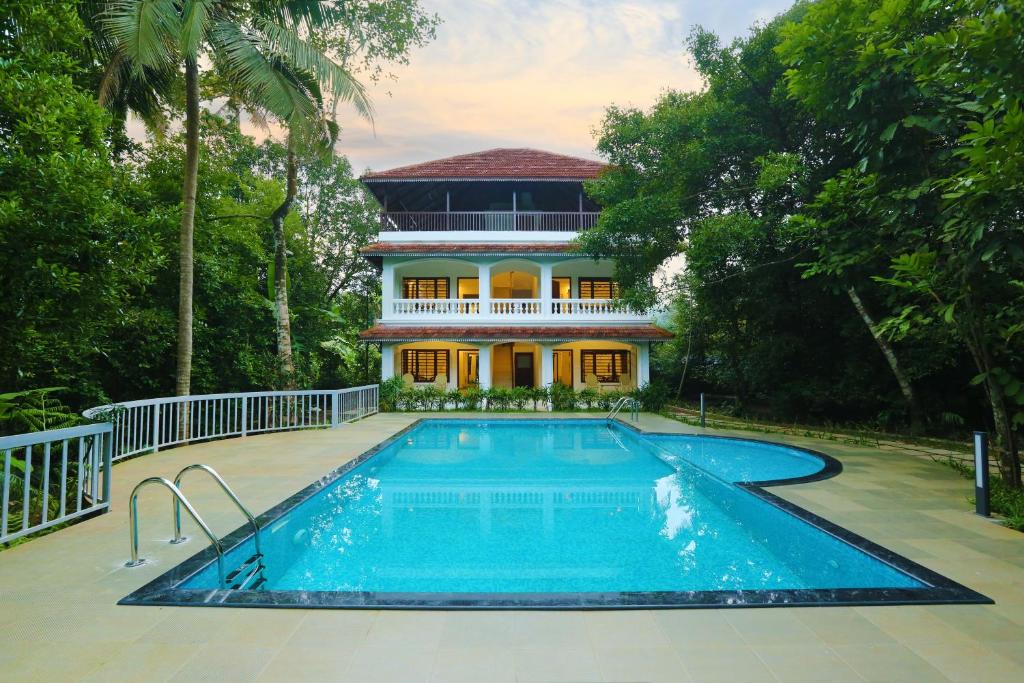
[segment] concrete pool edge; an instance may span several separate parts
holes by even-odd
[[[722,439],[772,445],[804,452],[823,461],[824,467],[813,474],[787,479],[731,483],[923,584],[925,588],[798,589],[788,590],[535,593],[432,593],[301,591],[263,591],[220,589],[184,589],[176,587],[215,561],[215,551],[209,546],[117,602],[121,605],[283,608],[318,609],[429,610],[622,610],[804,606],[858,606],[958,604],[994,604],[993,600],[773,494],[761,487],[807,483],[834,477],[842,471],[842,464],[832,456],[807,448],[772,441],[720,435],[688,435],[700,438]],[[422,417],[269,509],[256,518],[263,529],[425,422],[430,421],[487,422],[488,418],[453,417]],[[220,539],[230,549],[252,537],[251,527],[244,525]],[[642,436],[682,436],[674,433],[644,431],[620,419],[613,422]],[[574,417],[573,421],[610,422],[604,417]],[[546,421],[542,418],[523,418],[532,421]]]

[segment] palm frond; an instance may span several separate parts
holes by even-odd
[[[200,47],[206,36],[216,3],[215,0],[191,0],[184,5],[181,21],[180,42],[182,53],[187,56],[197,57]]]
[[[363,85],[351,74],[299,35],[296,31],[266,19],[259,19],[255,26],[266,39],[269,48],[279,54],[298,70],[311,72],[335,99],[352,103],[360,115],[372,122],[373,116],[373,107]]]
[[[210,40],[221,59],[223,67],[230,77],[234,78],[246,93],[246,99],[264,108],[284,121],[290,121],[295,117],[309,118],[315,115],[315,106],[287,74],[289,68],[280,58],[270,54],[261,36],[243,29],[234,23],[226,21],[218,21],[213,24],[209,33]]]
[[[119,52],[124,53],[135,69],[144,67],[162,68],[176,61],[175,49],[180,40],[181,26],[177,3],[173,0],[119,0],[111,3],[103,14],[101,21],[105,31],[115,43]]]

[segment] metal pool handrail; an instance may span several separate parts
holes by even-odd
[[[631,409],[631,420],[635,422],[639,422],[639,413],[640,405],[638,400],[627,396],[623,396],[618,399],[606,417],[610,420],[617,416],[624,406],[628,405]]]
[[[131,557],[131,561],[126,563],[125,567],[137,567],[145,563],[145,559],[140,559],[138,555],[138,547],[139,543],[138,532],[137,498],[140,490],[145,487],[152,484],[158,484],[167,488],[177,500],[181,503],[192,518],[205,534],[216,552],[219,584],[220,587],[224,588],[224,551],[220,542],[189,502],[175,485],[163,477],[150,477],[139,482],[132,491],[129,503],[129,514]]]
[[[182,478],[188,472],[194,470],[205,471],[217,482],[225,493],[245,516],[254,530],[255,549],[257,554],[261,553],[260,536],[261,529],[252,513],[247,509],[222,477],[211,467],[205,464],[197,463],[185,467],[177,474],[174,480],[175,487],[180,491]],[[181,500],[176,496],[173,501],[174,535],[171,543],[176,544],[184,542],[186,538],[181,535]]]

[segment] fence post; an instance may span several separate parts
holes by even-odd
[[[248,397],[243,395],[241,398],[241,436],[247,436],[248,426]]]
[[[112,425],[109,430],[100,434],[104,444],[103,453],[103,502],[107,503],[106,511],[109,512],[112,499],[111,491],[112,479],[113,436]]]
[[[153,412],[151,427],[152,431],[152,448],[153,452],[158,452],[160,444],[160,411],[161,405],[157,403],[152,406]]]
[[[341,396],[341,391],[336,391],[332,393],[331,420],[331,427],[336,428],[339,423],[339,403]]]
[[[988,446],[987,433],[982,431],[974,431],[975,481],[976,514],[986,517],[990,516],[989,464],[988,459]]]
[[[705,428],[706,424],[706,413],[705,398],[705,394],[702,392],[700,395],[700,424],[701,428]]]

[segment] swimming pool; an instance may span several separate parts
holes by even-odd
[[[229,604],[343,607],[511,607],[591,608],[912,602],[983,602],[986,598],[785,502],[760,488],[765,485],[821,479],[841,471],[838,462],[821,454],[773,444],[715,437],[644,434],[621,423],[601,420],[423,420],[261,516],[263,565],[261,590],[221,590],[211,550],[204,551],[122,601],[126,604]],[[225,540],[227,567],[237,566],[253,552],[253,541],[244,527]]]

